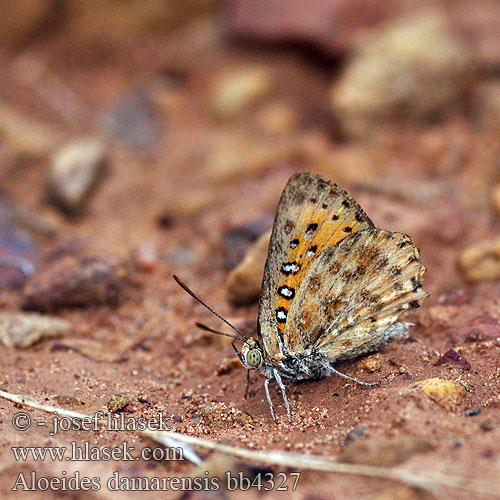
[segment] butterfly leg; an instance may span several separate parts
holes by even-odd
[[[288,400],[286,394],[284,385],[279,374],[276,370],[273,370],[273,375],[276,380],[281,391],[287,412],[288,420],[290,423],[291,419],[291,413]]]
[[[342,378],[355,382],[360,385],[367,386],[373,386],[378,384],[378,382],[371,383],[369,382],[365,382],[349,376],[338,371],[334,368],[330,366],[330,368],[331,372]]]
[[[250,378],[250,371],[248,368],[246,371],[246,384],[244,396],[244,399],[247,399],[249,390]]]
[[[274,414],[272,402],[269,391],[269,384],[271,380],[268,378],[265,379],[264,385],[266,396],[270,409],[271,414],[273,421],[277,422],[276,421],[275,416]]]

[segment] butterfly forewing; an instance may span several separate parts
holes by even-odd
[[[273,227],[259,306],[259,330],[265,347],[266,355],[279,360],[285,353],[282,347],[286,344],[291,346],[304,344],[287,335],[287,326],[290,321],[290,311],[300,291],[301,284],[307,276],[310,266],[326,248],[334,246],[345,238],[360,231],[374,228],[374,225],[358,204],[336,185],[318,175],[304,172],[292,176],[284,189],[278,207]]]
[[[399,316],[418,306],[427,294],[421,288],[425,269],[420,260],[419,252],[407,235],[371,228],[346,238],[336,246],[326,248],[314,261],[291,307],[289,314],[289,323],[285,332],[284,343],[289,352],[298,353],[310,344],[313,353],[320,353],[325,360],[333,361],[351,358],[369,352],[406,333],[406,326],[396,322]]]

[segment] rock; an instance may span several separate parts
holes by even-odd
[[[234,305],[239,306],[252,303],[259,298],[261,290],[264,268],[267,257],[271,232],[270,230],[265,233],[254,243],[241,263],[234,269],[230,273],[226,281],[226,289],[227,299]]]
[[[80,214],[85,208],[90,195],[107,169],[106,147],[102,142],[96,139],[81,139],[70,143],[55,153],[49,175],[48,188],[50,198],[65,212],[71,214]]]
[[[140,155],[147,155],[153,153],[156,147],[163,135],[163,125],[156,107],[155,103],[147,91],[139,89],[121,98],[112,105],[110,111],[102,118],[102,126],[113,136],[133,152]]]
[[[371,372],[375,372],[380,370],[381,366],[380,359],[378,355],[371,355],[367,357],[360,360],[361,365],[366,371]]]
[[[424,453],[432,450],[433,446],[426,439],[413,436],[403,436],[395,438],[387,438],[381,437],[356,440],[349,443],[342,449],[337,458],[339,462],[381,466],[391,466],[403,463],[412,455],[418,453]]]
[[[454,364],[458,366],[464,370],[467,371],[471,369],[470,363],[453,349],[449,349],[445,354],[438,358],[438,360],[432,366],[440,366],[446,363]]]
[[[471,58],[460,42],[450,33],[448,25],[439,15],[429,13],[398,20],[370,38],[366,39],[331,90],[331,100],[332,108],[345,133],[352,138],[366,137],[378,125],[387,120],[399,118],[424,119],[446,111],[452,105],[458,102],[470,85],[474,69]]]
[[[246,177],[258,175],[274,166],[278,160],[284,158],[286,154],[290,153],[289,149],[284,150],[284,145],[274,143],[247,132],[227,130],[214,135],[209,146],[205,162],[205,168],[210,179],[217,182],[225,182],[236,179],[240,180]]]
[[[228,4],[228,31],[231,36],[242,39],[266,43],[289,43],[295,45],[299,43],[307,47],[314,47],[332,58],[337,58],[353,45],[366,29],[386,17],[386,2],[379,0],[310,0],[306,2],[299,0],[236,0]]]
[[[468,248],[461,253],[458,259],[458,264],[465,279],[470,282],[476,282],[484,280],[496,279],[500,277],[500,238],[494,238],[496,239],[486,240]]]
[[[29,233],[17,228],[5,220],[0,218],[0,290],[4,288],[21,288],[33,273],[39,257],[37,245]]]
[[[215,116],[219,118],[231,118],[236,116],[250,105],[258,101],[270,93],[273,86],[272,76],[270,72],[267,68],[260,66],[256,66],[230,70],[231,72],[220,75],[213,84],[209,104],[210,109]]]
[[[0,340],[3,345],[7,347],[17,347],[24,348],[28,347],[44,338],[50,338],[60,336],[68,333],[71,329],[71,324],[67,321],[63,319],[42,315],[35,313],[18,313],[0,312]]]
[[[69,307],[86,306],[92,304],[116,304],[123,286],[123,279],[126,273],[124,269],[101,258],[85,256],[71,252],[65,253],[61,255],[55,255],[34,275],[28,283],[23,293],[23,308],[45,312],[56,310],[63,307]]]
[[[456,406],[460,405],[466,393],[464,386],[457,382],[436,378],[425,379],[414,384],[427,395],[431,399],[448,411],[452,411]]]
[[[249,414],[239,409],[224,402],[210,402],[202,409],[201,416],[203,423],[217,429],[225,429],[233,427],[236,425],[245,426],[251,422],[251,418]]]
[[[179,222],[188,220],[198,216],[207,210],[213,205],[217,198],[216,192],[212,189],[200,188],[198,189],[188,190],[184,190],[171,200],[167,209],[159,217],[160,220],[168,220],[171,222]]]
[[[113,413],[115,413],[119,411],[124,409],[130,402],[129,398],[125,395],[119,394],[114,394],[111,398],[106,405],[109,411]]]
[[[158,263],[158,258],[159,258],[157,245],[151,241],[143,242],[136,251],[135,258],[134,262],[136,267],[140,270],[144,272],[152,272],[156,267]]]

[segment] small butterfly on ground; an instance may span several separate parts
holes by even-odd
[[[184,290],[237,332],[237,336],[219,332],[199,323],[198,327],[211,332],[232,337],[244,343],[240,351],[232,344],[240,361],[247,370],[247,395],[250,369],[256,369],[266,377],[264,386],[273,421],[275,417],[268,383],[276,381],[281,391],[289,420],[291,413],[282,378],[299,379],[315,379],[334,374],[362,385],[372,385],[339,372],[335,367],[339,361],[348,360],[379,349],[390,342],[406,335],[410,324],[398,320],[402,315],[419,306],[427,294],[421,287],[425,271],[418,250],[407,235],[377,228],[356,201],[335,184],[317,174],[303,172],[292,175],[282,193],[273,226],[259,304],[257,338],[249,338],[200,300],[178,277],[174,277]]]

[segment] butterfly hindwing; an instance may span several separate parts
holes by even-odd
[[[357,203],[336,185],[318,175],[305,172],[292,175],[282,194],[278,207],[273,227],[265,270],[259,308],[259,330],[265,349],[266,356],[277,359],[283,356],[283,344],[293,345],[294,341],[286,332],[291,308],[311,265],[324,250],[335,245],[348,236],[375,226]]]
[[[427,294],[421,288],[425,270],[420,260],[419,252],[407,235],[375,228],[371,228],[345,238],[337,245],[326,248],[312,263],[289,312],[289,322],[285,331],[285,347],[290,353],[298,352],[311,345],[313,357],[318,353],[327,361],[349,359],[374,350],[406,333],[406,325],[396,322],[399,316],[418,306]]]

